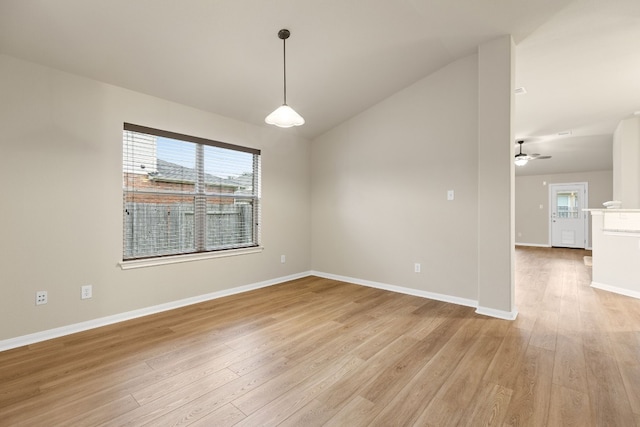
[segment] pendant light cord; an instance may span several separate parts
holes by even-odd
[[[286,38],[283,38],[283,85],[284,91],[283,89],[284,95],[284,105],[288,104],[287,103],[286,96]]]

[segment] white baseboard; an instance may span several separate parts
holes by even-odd
[[[253,290],[274,285],[288,281],[310,276],[310,271],[277,278],[265,281],[224,290],[153,306],[118,314],[91,320],[61,327],[0,341],[0,351],[3,351],[63,336],[145,316],[203,302]]]
[[[401,293],[430,299],[464,306],[476,308],[476,313],[483,315],[506,320],[515,320],[518,313],[517,311],[508,312],[479,306],[477,301],[443,294],[435,293],[387,284],[355,278],[315,271],[311,271],[312,275],[329,279],[342,281],[385,290],[393,292]]]
[[[598,289],[607,291],[618,294],[635,298],[640,300],[640,292],[627,289],[613,286],[596,282],[591,282],[591,287]]]
[[[327,273],[315,271],[311,271],[310,274],[319,277],[351,283],[364,286],[376,288],[393,292],[411,295],[454,304],[471,307],[477,307],[477,301],[448,295],[418,290],[416,289],[403,287],[366,280]]]
[[[253,290],[262,288],[293,280],[310,276],[316,276],[399,293],[470,307],[476,308],[476,313],[502,319],[513,320],[517,317],[517,312],[507,312],[478,306],[478,302],[474,300],[447,295],[355,278],[314,271],[308,271],[291,275],[193,297],[100,318],[4,340],[0,340],[0,351],[3,351],[72,334],[157,313]]]
[[[476,313],[478,314],[492,317],[507,320],[515,320],[518,314],[517,310],[515,310],[510,312],[483,307],[477,306]]]
[[[516,242],[515,245],[517,246],[536,247],[550,248],[552,246],[548,244],[544,244],[526,243],[522,243]]]

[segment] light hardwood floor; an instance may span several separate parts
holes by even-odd
[[[590,288],[590,269],[583,264],[584,250],[520,248],[516,252],[516,291],[519,315],[513,323],[478,315],[470,308],[314,277],[307,278],[0,353],[0,426],[117,426],[132,425],[253,426],[272,425],[295,426],[484,426],[640,426],[640,301]]]

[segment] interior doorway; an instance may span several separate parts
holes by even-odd
[[[587,212],[582,211],[588,207],[588,182],[575,183],[549,184],[549,207],[550,211],[549,224],[550,241],[552,247],[580,248],[585,249],[587,245],[589,233]]]

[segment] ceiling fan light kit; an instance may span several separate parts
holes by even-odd
[[[290,35],[290,31],[286,29],[282,29],[278,32],[278,36],[283,42],[283,90],[284,100],[283,104],[265,118],[265,123],[284,128],[303,125],[305,122],[304,118],[289,106],[287,105],[286,98],[286,40]]]
[[[527,164],[529,160],[537,160],[550,159],[552,156],[542,156],[539,154],[534,154],[528,155],[522,152],[522,145],[525,141],[521,140],[516,142],[519,144],[519,153],[515,155],[514,162],[516,166],[523,166]]]
[[[528,160],[524,158],[516,158],[515,161],[515,165],[518,166],[523,166],[527,164],[528,162]]]

